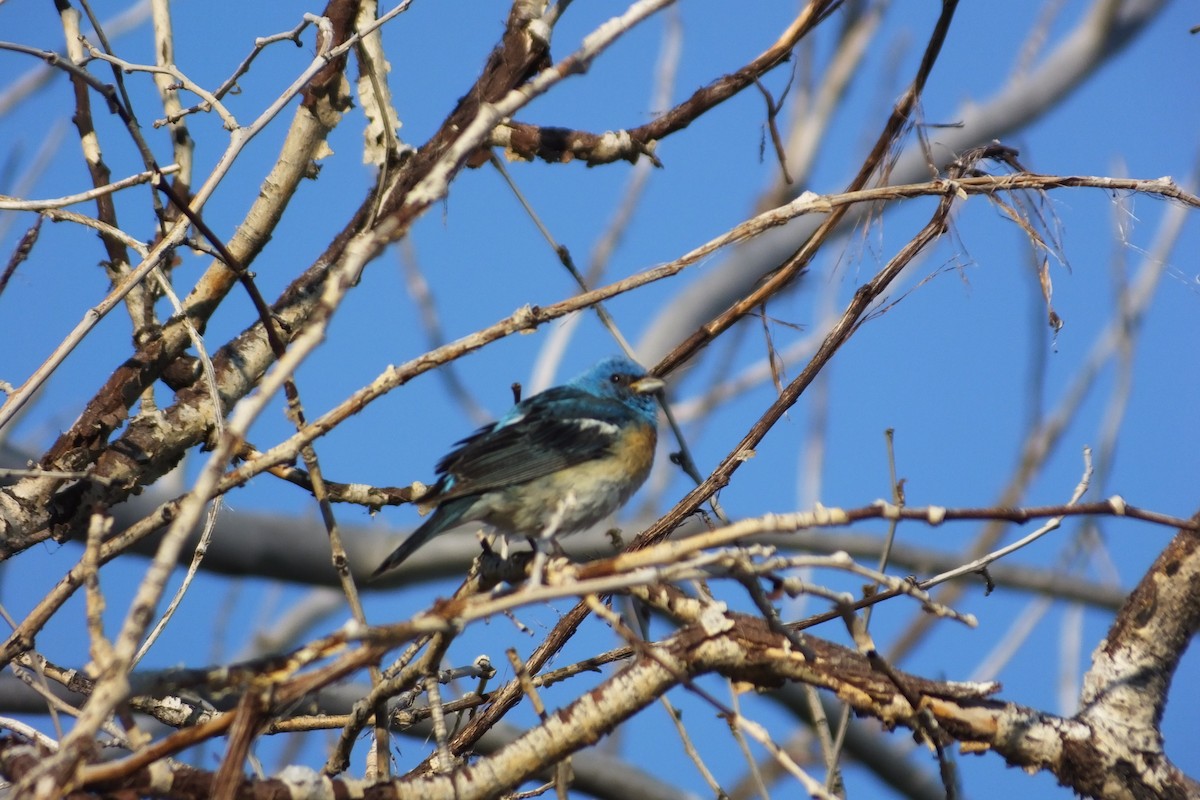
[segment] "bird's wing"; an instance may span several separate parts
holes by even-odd
[[[556,387],[523,401],[499,422],[482,428],[458,443],[457,447],[437,464],[440,489],[436,501],[440,503],[454,498],[527,482],[604,455],[620,436],[622,425],[632,421],[632,413],[619,402],[596,396],[571,387]]]

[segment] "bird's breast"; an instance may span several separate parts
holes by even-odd
[[[635,490],[646,479],[652,465],[656,446],[657,432],[655,426],[640,424],[627,427],[618,438],[612,449],[612,457],[621,468],[635,483]]]

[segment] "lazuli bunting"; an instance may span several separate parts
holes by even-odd
[[[644,482],[651,468],[657,439],[655,393],[665,385],[626,357],[615,356],[604,359],[563,386],[555,387],[521,401],[499,420],[472,433],[436,465],[437,481],[421,502],[437,506],[432,515],[380,564],[372,578],[398,565],[429,540],[447,530],[472,521],[484,521],[504,533],[536,539],[578,531],[594,525],[624,504]]]

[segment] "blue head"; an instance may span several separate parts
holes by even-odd
[[[641,366],[624,356],[610,356],[598,362],[585,372],[571,380],[568,385],[600,397],[618,401],[637,413],[647,423],[654,424],[656,417],[656,406],[653,394],[664,387],[663,380],[649,376]]]

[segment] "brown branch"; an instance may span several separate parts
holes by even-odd
[[[1181,528],[1133,590],[1094,656],[1084,680],[1077,719],[1088,727],[1091,735],[1085,740],[1067,742],[1055,774],[1081,794],[1104,798],[1136,796],[1175,797],[1200,797],[1200,783],[1181,773],[1165,754],[1160,726],[1173,676],[1186,649],[1200,627],[1200,538],[1195,527],[1200,521],[1198,512],[1188,528]]]
[[[814,30],[842,4],[842,0],[813,0],[799,14],[774,44],[756,58],[735,72],[722,76],[694,93],[691,97],[644,125],[623,131],[598,134],[558,127],[539,126],[513,121],[495,129],[489,144],[504,147],[510,155],[529,160],[538,159],[554,163],[579,159],[591,166],[622,160],[632,162],[645,155],[659,165],[653,154],[656,142],[685,128],[708,111],[756,83],[761,77],[789,59],[796,44]]]
[[[662,359],[654,370],[655,374],[667,375],[692,358],[704,347],[747,314],[787,286],[806,269],[813,256],[838,227],[848,208],[836,207],[806,242],[758,287],[694,333]],[[866,186],[869,179],[883,165],[886,154],[902,133],[915,108],[943,44],[957,5],[957,0],[944,0],[941,14],[934,27],[916,75],[905,94],[898,100],[879,137],[846,191],[857,191]]]
[[[798,636],[793,625],[785,635],[765,619],[724,611],[716,619],[703,608],[708,601],[650,587],[637,595],[670,614],[685,627],[665,642],[651,646],[633,664],[544,723],[468,770],[401,782],[422,796],[481,796],[472,776],[480,771],[505,785],[520,781],[588,745],[682,681],[711,672],[766,688],[792,680],[831,690],[861,714],[919,730],[931,723],[921,720],[926,713],[939,730],[975,750],[993,748],[1014,765],[1047,769],[1076,789],[1103,797],[1123,796],[1110,787],[1094,785],[1098,775],[1094,758],[1114,759],[1112,707],[1124,715],[1130,702],[1118,693],[1141,692],[1145,663],[1130,664],[1127,653],[1151,650],[1158,679],[1148,686],[1161,697],[1179,656],[1200,623],[1200,543],[1198,514],[1168,547],[1120,617],[1097,664],[1108,660],[1118,671],[1075,719],[1060,718],[1032,709],[988,699],[995,685],[931,681],[889,668],[881,672],[872,658],[809,636]],[[342,651],[355,638],[343,632],[312,643],[294,653],[210,671],[178,672],[168,679],[171,686],[204,685],[211,690],[273,685],[273,707],[280,708],[373,662],[387,649],[424,632],[449,631],[494,612],[494,601],[484,594],[439,603],[432,612],[401,624],[365,631],[365,642],[328,665],[307,673],[301,671]],[[87,767],[80,777],[96,788],[135,787],[146,764],[224,731],[236,715],[225,714],[195,729],[183,731],[119,764]],[[1150,758],[1145,737],[1132,737],[1134,752],[1118,751],[1120,758],[1139,757],[1151,766],[1136,778],[1161,797],[1196,788],[1163,757]],[[1162,700],[1145,705],[1145,720],[1156,727]],[[584,582],[603,562],[582,568],[577,577]],[[1156,613],[1151,608],[1162,610],[1152,629],[1144,623]],[[529,596],[509,598],[512,603],[539,601]],[[1129,725],[1120,725],[1118,739],[1128,737]],[[252,782],[239,784],[243,790],[258,790]],[[5,770],[18,769],[2,755]],[[1029,735],[1011,736],[1015,729],[1027,730]]]
[[[60,468],[69,463],[77,470],[94,463],[97,474],[125,473],[130,480],[115,482],[106,495],[96,490],[96,484],[85,482],[55,495],[60,484],[46,481],[17,490],[56,497],[48,525],[37,525],[25,536],[6,535],[2,549],[7,556],[53,535],[63,535],[75,526],[81,510],[97,502],[113,503],[136,485],[150,480],[171,468],[186,448],[204,440],[210,429],[203,416],[195,417],[188,409],[204,404],[195,388],[181,391],[175,409],[188,411],[193,423],[176,429],[177,446],[163,448],[161,419],[137,420],[114,446],[107,446],[108,436],[123,423],[130,407],[181,353],[188,340],[164,336],[140,351],[113,375],[69,432],[63,435],[43,459],[43,466]],[[400,235],[435,195],[420,191],[418,202],[407,205],[409,192],[427,180],[433,168],[445,169],[442,160],[482,108],[497,96],[506,97],[542,63],[545,44],[526,30],[530,8],[518,2],[502,43],[493,53],[483,75],[430,142],[402,166],[381,210],[392,217],[372,233],[370,258],[393,236]],[[288,331],[298,336],[315,312],[331,315],[333,309],[322,309],[319,290],[332,268],[337,268],[347,245],[373,220],[376,192],[372,192],[351,221],[318,261],[289,287],[273,309],[278,317],[282,306],[293,314]],[[252,368],[240,366],[249,360],[245,349],[259,334],[254,326],[229,345],[213,361],[228,380],[221,390],[230,405],[251,390],[273,359],[269,355]],[[214,291],[202,280],[193,294],[202,293],[218,302],[228,290],[233,273],[223,267],[216,277]],[[319,93],[311,87],[307,99],[336,96],[341,82],[331,79],[334,85]],[[353,17],[353,3],[336,0],[347,24]],[[199,327],[215,305],[204,304],[195,323]],[[592,58],[603,48],[593,42],[590,52]],[[208,409],[209,414],[223,414],[225,409]],[[462,163],[450,163],[450,174]]]
[[[471,798],[493,797],[499,788],[510,788],[587,746],[679,684],[709,672],[766,687],[794,679],[832,690],[861,713],[872,715],[891,725],[916,726],[918,711],[896,689],[891,678],[874,671],[869,660],[854,651],[811,637],[804,637],[805,656],[793,649],[785,638],[758,618],[726,611],[724,625],[713,619],[689,625],[660,644],[647,646],[647,652],[596,688],[498,751],[473,761],[470,767],[439,775],[404,779],[391,784],[392,790],[403,789],[405,796]],[[897,672],[909,693],[935,709],[981,708],[993,711],[1010,707],[984,699],[998,688],[993,684],[968,684],[929,680]],[[94,790],[139,789],[150,776],[144,766],[128,771],[99,766],[85,769],[85,785]],[[29,774],[19,742],[10,738],[0,746],[0,767],[7,776],[18,779]],[[213,773],[197,771],[191,775],[202,783],[187,791],[180,785],[176,797],[196,797],[201,788],[211,792]],[[281,780],[260,781],[243,779],[238,791],[252,796]],[[348,788],[363,785],[356,781],[332,781]],[[294,691],[282,688],[276,699],[294,696]],[[395,796],[392,791],[381,791],[380,797]]]
[[[191,342],[187,323],[200,330],[237,278],[233,272],[220,263],[203,275],[185,302],[188,319],[175,318],[149,339],[111,375],[69,430],[63,433],[42,459],[43,466],[83,469],[92,466],[108,447],[108,438],[123,424],[131,406],[180,356]],[[325,137],[339,119],[338,103],[318,107],[300,106],[283,148],[291,157],[279,159],[265,183],[273,189],[262,194],[228,245],[243,265],[248,265],[266,243]],[[50,535],[60,535],[72,526],[73,515],[93,502],[114,502],[133,485],[132,481],[116,494],[105,495],[83,487],[59,496],[65,505],[54,507],[51,517],[32,526],[30,532],[19,535],[11,529],[11,519],[4,533],[3,556],[11,555]],[[51,510],[51,499],[63,483],[40,481],[33,484],[8,488],[16,507]],[[352,3],[336,0],[329,9],[331,13]]]
[[[713,494],[728,484],[731,477],[772,428],[857,328],[862,317],[874,302],[917,254],[942,235],[953,201],[953,195],[946,195],[930,222],[870,281],[859,288],[839,319],[830,330],[819,348],[802,372],[781,393],[750,430],[702,484],[694,489],[655,524],[640,534],[630,547],[634,549],[648,546],[663,539],[696,510]],[[723,317],[750,310],[753,306],[741,301]],[[689,345],[685,344],[675,352],[682,351]],[[664,362],[672,362],[670,355]]]
[[[176,359],[191,342],[182,320],[176,319],[147,341],[115,371],[70,429],[64,433],[43,458],[43,464],[72,464],[78,469],[95,461],[115,428],[120,426],[132,405]],[[339,118],[335,109],[301,107],[284,149],[302,144],[301,150],[277,164],[269,179],[271,190],[258,200],[229,246],[239,257],[242,264],[248,264],[263,246],[303,176],[318,144]],[[222,265],[202,276],[186,303],[191,323],[200,330],[233,282],[233,274]],[[112,88],[96,82],[92,86],[114,103]],[[338,6],[353,6],[344,0],[335,0],[329,8],[335,19]],[[74,66],[53,59],[52,64],[65,68]],[[95,81],[87,72],[79,78]],[[48,59],[54,54],[33,53]],[[302,118],[313,124],[299,124]],[[75,67],[72,76],[82,71]]]
[[[44,217],[39,215],[34,224],[29,227],[18,242],[3,271],[0,275],[0,295],[3,293],[9,281],[20,265],[27,259],[38,239]],[[12,393],[9,388],[7,392]]]

